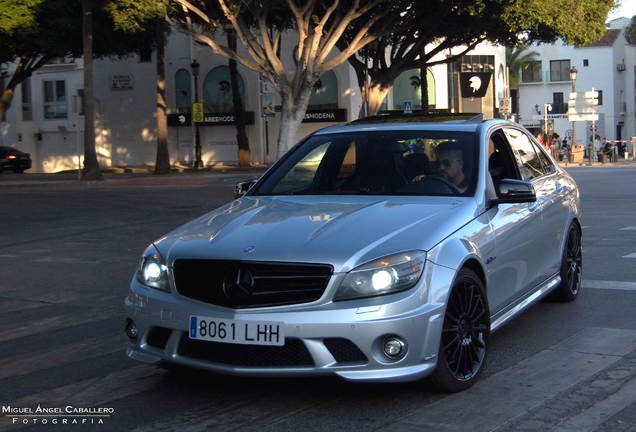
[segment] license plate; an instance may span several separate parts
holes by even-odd
[[[255,321],[236,320],[197,316],[191,316],[189,338],[194,339],[236,344],[257,345],[283,346],[285,341],[285,326],[283,322]]]

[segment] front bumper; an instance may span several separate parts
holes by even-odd
[[[421,378],[431,373],[436,364],[445,305],[443,301],[433,302],[431,298],[440,299],[439,292],[432,293],[427,287],[440,277],[449,287],[454,272],[438,266],[435,279],[430,265],[416,287],[406,292],[378,298],[337,302],[320,302],[298,305],[244,310],[227,309],[195,301],[144,286],[134,278],[125,304],[127,321],[135,323],[138,337],[129,340],[127,355],[134,359],[150,364],[169,363],[193,367],[221,373],[248,376],[272,376],[337,375],[348,380],[365,381],[409,381]],[[230,344],[189,339],[189,322],[192,315],[214,317],[221,319],[283,322],[285,327],[285,345],[281,347]],[[406,343],[406,355],[394,360],[383,353],[383,345],[386,338],[393,335],[401,337]]]

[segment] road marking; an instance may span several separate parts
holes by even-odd
[[[636,331],[620,329],[586,328],[567,339],[521,362],[482,381],[466,391],[451,395],[408,414],[397,421],[376,430],[434,430],[439,431],[464,430],[469,423],[471,431],[492,431],[524,414],[529,410],[614,364],[636,349]]]
[[[636,258],[636,253],[631,253],[633,254],[629,254],[622,257],[623,258]]]
[[[627,227],[619,229],[620,230],[629,230],[636,231],[636,226],[629,226],[631,227]]]
[[[588,280],[584,279],[581,284],[581,288],[604,289],[610,289],[621,290],[636,291],[636,282],[612,281]]]

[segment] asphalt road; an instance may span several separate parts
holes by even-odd
[[[584,288],[576,302],[565,304],[541,302],[493,334],[489,361],[482,380],[468,392],[449,396],[430,392],[416,384],[353,384],[335,378],[295,379],[248,379],[196,372],[170,372],[130,360],[124,355],[123,301],[141,253],[150,242],[179,225],[231,200],[234,181],[242,175],[210,174],[201,181],[148,186],[138,180],[89,186],[77,183],[0,188],[0,430],[197,431],[201,430],[244,431],[507,430],[635,431],[636,427],[636,354],[636,169],[625,167],[568,167],[580,186],[583,212]],[[39,408],[50,417],[20,417]],[[102,409],[99,413],[81,412],[81,408]]]

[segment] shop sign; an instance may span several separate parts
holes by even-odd
[[[337,123],[346,121],[346,109],[332,109],[330,110],[307,110],[304,118],[303,123],[322,122],[335,122]]]
[[[133,74],[128,74],[126,75],[111,75],[111,90],[133,90]]]
[[[207,114],[203,114],[203,121],[199,123],[199,126],[217,126],[236,125],[236,118],[234,113],[214,114],[205,113]],[[168,114],[168,126],[174,127],[175,126],[190,126],[192,123],[192,114]],[[254,112],[245,112],[246,120],[246,125],[254,125]]]

